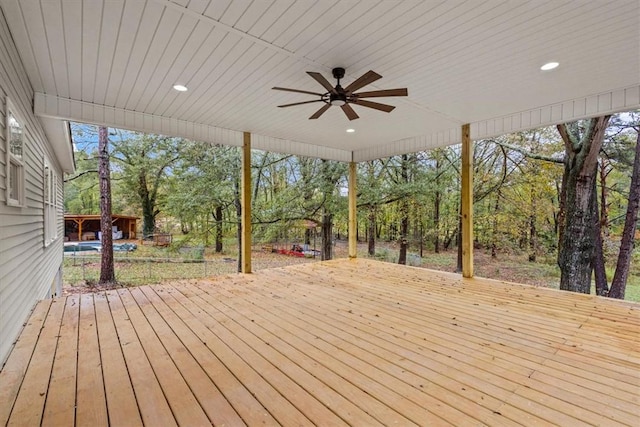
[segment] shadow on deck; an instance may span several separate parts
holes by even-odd
[[[0,425],[185,425],[415,425],[640,425],[640,305],[636,304],[483,279],[463,279],[458,275],[366,260],[337,260],[217,278],[118,290],[42,301],[37,305],[0,375]]]

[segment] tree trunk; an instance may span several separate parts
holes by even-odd
[[[312,229],[311,228],[307,228],[305,229],[304,240],[304,244],[307,245],[308,248],[311,243],[312,231]]]
[[[369,206],[368,219],[368,253],[371,256],[375,256],[376,236],[376,208],[373,204]]]
[[[499,223],[498,218],[500,210],[501,188],[500,186],[496,192],[496,199],[494,207],[493,222],[492,238],[491,253],[491,257],[496,260],[497,257],[497,242],[499,231]]]
[[[606,275],[605,264],[603,250],[603,243],[600,225],[601,225],[598,210],[597,189],[594,181],[592,202],[593,208],[593,216],[594,221],[593,228],[595,247],[592,263],[593,273],[594,271],[596,294],[599,296],[607,296],[608,292],[608,285]]]
[[[143,236],[147,238],[155,233],[155,219],[158,213],[155,209],[155,200],[152,198],[147,186],[146,175],[144,171],[141,171],[139,175],[139,187],[138,192],[140,197],[143,216]]]
[[[215,238],[215,253],[221,253],[223,249],[223,213],[222,206],[216,206],[214,213],[215,225],[216,229]]]
[[[406,265],[407,258],[408,238],[407,234],[408,234],[409,223],[408,212],[408,204],[406,200],[401,201],[401,207],[400,240],[400,246],[398,264]]]
[[[556,233],[558,240],[558,263],[562,252],[562,246],[564,235],[565,219],[566,215],[565,211],[566,199],[566,188],[567,174],[563,172],[560,189],[558,192],[559,196],[558,203],[558,211],[555,220],[556,224],[554,229]],[[565,163],[567,156],[565,153]]]
[[[110,171],[108,147],[108,129],[105,127],[99,127],[99,168],[100,190],[101,230],[101,234],[102,238],[101,243],[102,247],[101,254],[101,266],[99,284],[108,284],[116,282],[114,266],[112,232],[111,192],[110,177]]]
[[[242,212],[240,192],[240,181],[238,177],[235,182],[235,193],[234,204],[236,209],[237,225],[237,233],[238,255],[237,272],[242,273]]]
[[[609,165],[610,161],[604,157],[600,163],[600,186],[601,190],[600,199],[600,225],[601,233],[603,238],[608,238],[610,234],[609,231],[609,206],[607,200],[608,196],[607,185],[607,178],[610,171]]]
[[[321,231],[322,235],[321,244],[322,248],[321,253],[321,260],[332,260],[332,238],[333,216],[327,209],[324,209],[322,219],[322,224]]]
[[[434,253],[440,253],[440,214],[441,198],[441,194],[439,190],[435,190],[434,209]],[[437,178],[436,180],[436,185],[438,185]]]
[[[424,254],[423,252],[424,248],[424,241],[423,237],[424,233],[423,224],[422,220],[420,220],[420,225],[419,230],[420,228],[419,241],[419,252],[420,258],[423,258]]]
[[[632,174],[625,221],[616,268],[609,293],[609,297],[621,299],[624,299],[628,275],[634,246],[636,226],[638,219],[638,213],[640,206],[640,133],[639,131],[636,143],[634,164]]]
[[[577,123],[558,125],[558,130],[565,144],[566,151],[565,158],[565,169],[563,177],[563,189],[565,213],[558,263],[561,271],[560,289],[590,294],[592,264],[592,260],[595,247],[595,237],[592,229],[594,221],[593,202],[593,187],[597,169],[597,161],[609,119],[608,115],[592,119],[587,122],[587,127],[581,134]]]
[[[400,222],[400,246],[398,264],[406,265],[408,241],[409,219],[409,211],[408,200],[405,195],[400,202],[400,213],[401,217]],[[404,153],[401,157],[401,175],[402,183],[405,184],[409,183],[408,160],[408,155]]]
[[[535,262],[537,258],[537,226],[536,222],[537,204],[537,196],[532,185],[531,190],[531,199],[529,221],[529,254],[528,258],[529,262]]]

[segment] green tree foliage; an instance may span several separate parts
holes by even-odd
[[[65,178],[65,191],[64,208],[65,212],[77,214],[99,214],[100,210],[99,201],[99,190],[97,176],[97,152],[75,151],[75,156],[76,168],[77,172],[73,175]]]
[[[223,214],[234,202],[236,196],[234,186],[238,178],[239,153],[238,148],[213,145],[202,143],[184,143],[179,161],[175,161],[172,172],[167,181],[167,192],[165,208],[170,215],[180,223],[182,232],[203,240],[205,245],[209,245],[210,235],[214,236],[217,252],[222,251],[222,237],[224,233],[224,219]]]
[[[112,156],[115,162],[117,176],[121,183],[119,197],[129,205],[140,206],[143,219],[143,236],[150,236],[156,231],[156,218],[163,208],[166,200],[168,176],[173,173],[172,169],[180,158],[181,152],[189,143],[181,138],[173,138],[161,136],[123,133],[118,141],[114,142]]]

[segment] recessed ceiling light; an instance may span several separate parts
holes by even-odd
[[[182,92],[186,91],[189,89],[185,86],[180,84],[176,84],[172,87],[176,90]]]
[[[355,129],[350,128],[345,131],[348,133],[354,133],[355,131]]]
[[[552,70],[558,67],[560,63],[556,62],[548,62],[540,67],[541,70],[543,71],[547,71]]]

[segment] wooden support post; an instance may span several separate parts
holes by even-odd
[[[357,203],[356,162],[350,162],[349,165],[348,198],[348,221],[349,219],[348,228],[348,255],[350,259],[357,258],[357,212],[356,207]]]
[[[82,241],[82,225],[84,221],[84,219],[80,219],[76,220],[74,218],[74,223],[75,221],[78,225],[78,241]]]
[[[473,278],[473,161],[473,143],[470,137],[470,125],[466,124],[462,126],[462,166],[461,177],[462,181],[461,198],[462,232],[462,271],[463,277]]]
[[[241,254],[242,260],[241,269],[242,273],[251,273],[251,182],[251,134],[245,131],[243,135],[242,159],[241,182],[241,221],[242,225],[241,234]]]

